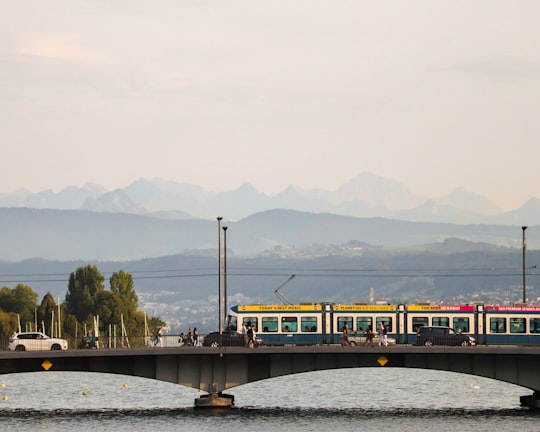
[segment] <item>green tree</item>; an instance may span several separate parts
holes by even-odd
[[[65,311],[62,318],[64,331],[72,335],[83,334],[78,330],[84,326],[93,328],[93,318],[99,315],[100,330],[107,332],[109,325],[120,327],[122,320],[128,335],[144,335],[144,313],[137,310],[138,304],[138,297],[135,290],[132,275],[122,270],[113,273],[109,280],[111,289],[106,291],[103,286],[104,278],[95,266],[89,265],[79,268],[69,276],[68,291],[65,298]],[[148,318],[147,322],[151,327],[165,325],[159,318]],[[43,306],[47,311],[50,307]]]
[[[95,311],[95,307],[98,294],[104,291],[104,278],[95,265],[88,265],[83,267],[79,267],[75,272],[70,274],[68,285],[68,291],[66,295],[65,301],[68,313],[75,315],[79,322],[85,322]]]
[[[63,324],[63,334],[73,336],[76,340],[81,336],[83,331],[80,327],[75,316],[66,312],[63,316],[62,322]],[[64,309],[65,311],[65,305],[63,305]]]
[[[3,287],[0,291],[0,308],[5,312],[10,312],[19,315],[20,321],[22,324],[29,323],[34,323],[35,319],[35,312],[37,305],[37,300],[38,296],[36,292],[33,291],[31,287],[23,284],[18,284],[13,290],[8,287]]]
[[[6,341],[5,346],[0,347],[3,349],[7,349],[7,340],[14,332],[18,331],[18,324],[17,315],[14,313],[10,313],[0,310],[0,341]]]
[[[57,307],[54,298],[49,291],[43,298],[41,303],[37,311],[38,328],[41,329],[41,323],[44,323],[46,330],[51,324],[52,319],[55,312],[56,314]],[[51,329],[48,331],[46,331],[47,334],[52,335]]]
[[[124,324],[128,333],[132,333],[137,330],[137,323],[135,319],[135,315],[138,305],[138,297],[135,291],[132,275],[121,270],[118,272],[114,272],[110,279],[111,292],[116,295],[120,302],[120,307],[116,318],[119,320],[121,313],[123,316]]]
[[[121,298],[125,308],[125,312],[133,313],[137,310],[138,302],[138,297],[134,289],[134,285],[132,275],[122,270],[118,272],[114,272],[110,279],[111,292],[118,294]]]
[[[35,319],[35,314],[37,306],[38,294],[32,290],[32,288],[26,285],[22,284],[18,284],[13,291],[15,312],[20,313],[20,318],[22,323],[34,323]]]
[[[10,287],[5,286],[0,289],[0,310],[4,311],[5,312],[13,312],[14,310],[14,300],[12,290]]]
[[[95,311],[95,314],[99,316],[101,322],[106,328],[110,325],[119,325],[121,321],[121,317],[123,305],[119,295],[110,291],[104,291],[98,294]]]

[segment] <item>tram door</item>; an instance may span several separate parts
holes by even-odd
[[[475,316],[474,322],[475,320],[474,336],[476,339],[478,345],[483,344],[487,344],[486,337],[486,317],[485,308],[483,304],[476,305]]]
[[[321,344],[328,344],[333,343],[333,335],[334,331],[333,326],[333,304],[329,303],[322,303],[322,321]]]
[[[407,328],[406,330],[407,317],[406,306],[403,304],[399,304],[397,309],[396,318],[396,343],[401,344],[407,343]]]

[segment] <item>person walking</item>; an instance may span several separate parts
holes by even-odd
[[[349,331],[348,326],[346,323],[343,327],[342,336],[342,346],[350,346],[349,337]]]
[[[379,322],[379,346],[387,347],[388,343],[387,338],[387,330],[385,325],[381,322]]]
[[[248,332],[248,326],[244,323],[242,327],[242,333],[244,341],[244,346],[247,347],[248,347],[249,343]]]
[[[256,337],[254,328],[249,324],[248,323],[247,330],[248,343],[247,347],[249,348],[253,348],[255,345],[255,343]]]
[[[374,335],[372,325],[369,325],[366,332],[366,339],[364,343],[364,346],[365,348],[368,344],[372,347],[374,347],[374,341],[373,343]]]
[[[162,338],[163,334],[162,333],[162,327],[159,327],[156,333],[156,339],[155,346],[163,347],[162,346]]]
[[[86,348],[92,348],[96,347],[95,342],[95,341],[92,329],[89,329],[86,336]]]

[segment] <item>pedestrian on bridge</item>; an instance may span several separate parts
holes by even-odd
[[[349,331],[348,326],[346,323],[343,327],[341,341],[342,339],[342,346],[350,346],[349,337]]]
[[[379,322],[379,346],[387,347],[388,343],[387,336],[387,330],[385,325],[381,322]]]
[[[255,338],[256,338],[254,330],[252,326],[248,322],[247,329],[247,335],[248,343],[247,347],[252,348],[255,346]]]
[[[162,327],[159,327],[156,333],[156,337],[155,346],[163,347],[162,337],[163,336],[162,331]]]
[[[373,343],[374,335],[372,325],[369,325],[367,330],[365,334],[366,334],[366,339],[364,343],[364,347],[366,347],[368,344],[372,347],[374,347],[374,341]]]

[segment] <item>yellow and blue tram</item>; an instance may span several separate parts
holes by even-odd
[[[388,336],[395,339],[397,343],[406,344],[415,343],[417,330],[423,326],[449,326],[459,332],[473,336],[479,344],[497,344],[540,345],[540,306],[526,305],[507,306],[476,304],[472,305],[441,305],[419,304],[414,305],[400,304],[392,305],[342,304],[322,303],[287,305],[236,305],[231,308],[227,325],[230,330],[242,331],[242,326],[251,325],[267,345],[295,344],[300,345],[327,344],[339,343],[344,324],[348,326],[350,334],[362,336],[370,326],[376,333],[381,321],[386,328]]]

